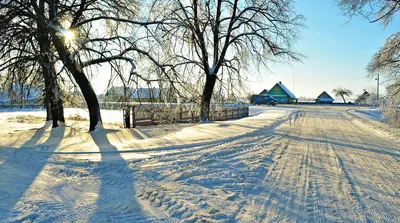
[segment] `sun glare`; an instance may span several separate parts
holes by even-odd
[[[64,38],[65,36],[65,41],[68,43],[72,41],[73,40],[75,36],[73,32],[69,30],[67,30],[63,32]]]

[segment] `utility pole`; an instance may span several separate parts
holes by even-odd
[[[377,99],[377,106],[379,103],[379,72],[377,75],[377,78],[374,79],[377,80],[377,96],[376,101]]]

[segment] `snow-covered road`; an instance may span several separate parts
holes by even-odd
[[[191,126],[156,138],[143,138],[139,141],[136,133],[126,130],[105,130],[90,134],[68,127],[52,130],[47,128],[0,135],[0,222],[18,221],[35,222],[251,222],[400,222],[400,148],[398,144],[351,119],[342,107],[300,106],[294,109],[254,107],[259,115],[239,120]]]

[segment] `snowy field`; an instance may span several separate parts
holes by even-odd
[[[54,129],[43,125],[44,111],[0,112],[0,222],[400,222],[400,148],[396,142],[355,121],[345,114],[349,107],[319,106],[279,106],[275,107],[253,106],[250,110],[251,118],[204,124],[171,125],[121,129],[122,115],[116,111],[106,111],[102,114],[106,129],[87,133],[88,122],[68,119],[67,126]],[[66,118],[78,112],[80,117],[85,117],[85,111],[71,109],[66,111]]]

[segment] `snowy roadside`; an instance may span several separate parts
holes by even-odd
[[[33,128],[38,128],[42,127],[45,120],[46,115],[46,111],[43,109],[26,109],[0,109],[0,121],[2,124],[0,127],[0,133],[8,132],[12,132],[16,130],[27,130]],[[86,123],[82,125],[79,125],[78,121],[80,122],[89,120],[89,115],[87,109],[75,108],[65,108],[64,111],[65,118],[67,119],[67,125],[75,126],[78,125],[86,128]],[[123,126],[123,119],[122,110],[101,110],[102,118],[103,122],[110,126]]]
[[[384,122],[384,121],[381,116],[382,116],[383,109],[379,108],[363,108],[365,109],[360,109],[350,110],[351,113],[360,117],[361,118],[374,121],[380,122]]]
[[[45,111],[35,111],[3,112],[0,120],[1,122],[0,134],[7,134],[7,137],[0,138],[0,146],[12,148],[29,147],[34,147],[36,146],[45,147],[47,142],[57,141],[57,145],[53,152],[66,158],[96,161],[112,160],[116,153],[120,153],[124,159],[138,159],[147,158],[161,154],[172,153],[187,145],[193,146],[207,142],[226,139],[239,136],[254,131],[282,120],[291,113],[293,109],[257,106],[252,106],[250,109],[250,117],[241,119],[201,124],[181,124],[137,127],[137,129],[124,129],[119,126],[113,126],[122,116],[116,111],[110,111],[104,110],[102,115],[105,117],[106,129],[97,131],[93,133],[87,133],[87,122],[83,121],[68,121],[68,125],[60,130],[54,131],[48,126],[42,129],[44,119],[30,118],[28,117],[45,117]],[[66,117],[72,116],[77,114],[85,118],[82,109],[66,109]],[[115,147],[116,151],[105,154],[100,154],[100,149],[105,147]],[[61,139],[54,139],[52,132],[60,131]]]
[[[231,220],[231,213],[235,213],[241,202],[234,201],[239,195],[236,190],[253,191],[252,183],[243,184],[240,173],[246,170],[244,163],[250,162],[255,176],[266,171],[262,166],[274,153],[259,151],[265,145],[275,144],[280,148],[280,141],[270,142],[271,136],[270,127],[278,126],[287,119],[294,110],[264,107],[257,107],[258,115],[236,120],[194,125],[178,129],[160,136],[148,136],[135,129],[106,129],[90,133],[85,130],[69,126],[53,129],[49,127],[17,131],[0,135],[0,203],[0,222],[106,222],[179,222],[183,219],[193,223],[198,219],[227,222]],[[229,171],[220,172],[219,167],[216,172],[207,174],[196,162],[201,162],[205,158],[209,159],[239,154],[245,151],[255,151],[255,156],[246,161],[227,161],[220,165]],[[190,178],[199,174],[198,182],[187,182],[186,178]],[[168,126],[155,126],[160,132]],[[259,156],[265,157],[266,161],[258,161]],[[221,186],[232,185],[232,190]]]
[[[392,139],[398,141],[400,141],[400,129],[389,125],[389,124],[385,123],[383,119],[381,118],[382,110],[380,109],[358,109],[356,110],[348,110],[347,113],[355,122],[357,124],[367,127],[375,132],[376,132],[381,135],[390,137]]]

